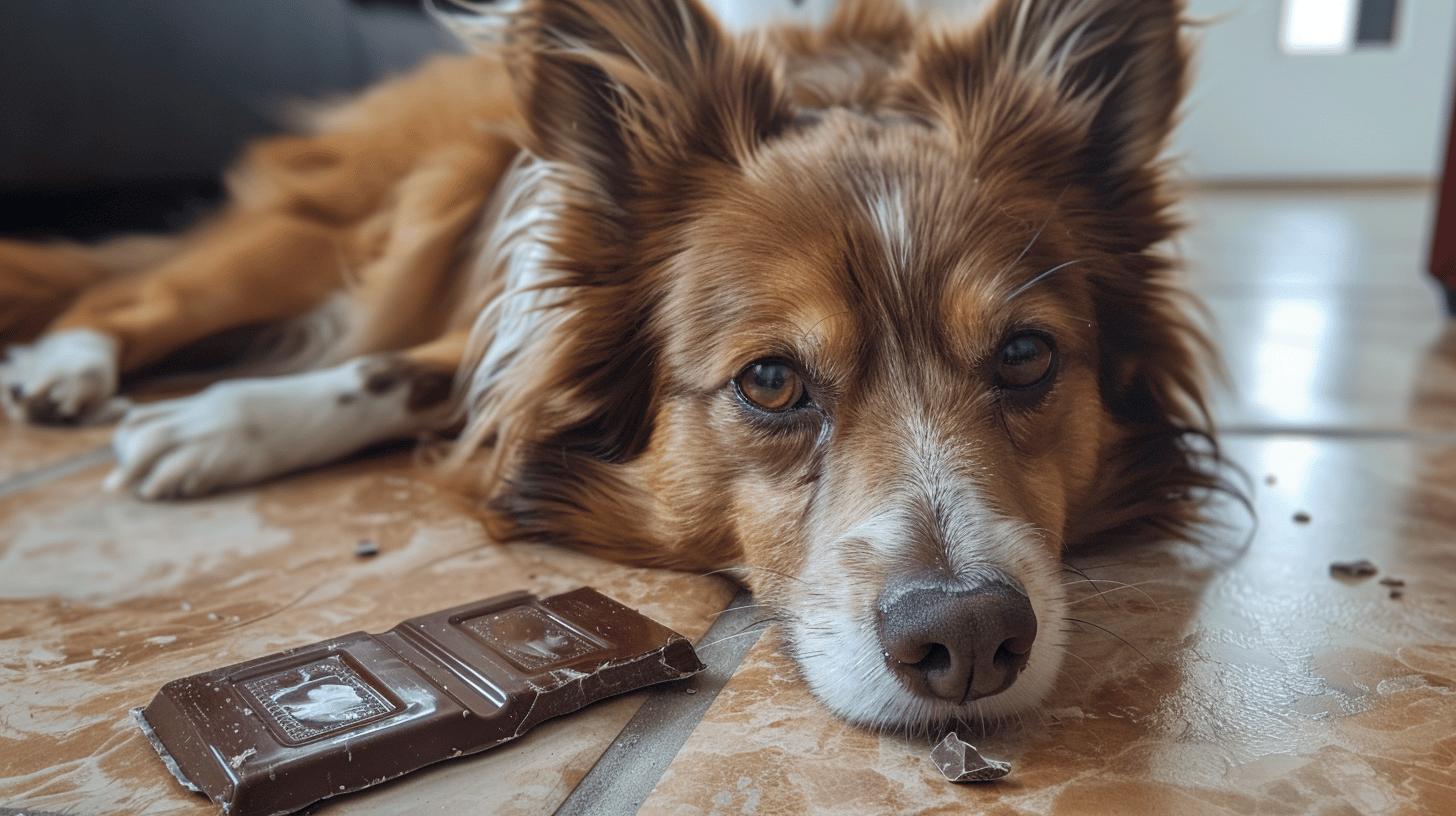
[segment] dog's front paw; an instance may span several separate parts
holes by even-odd
[[[43,424],[85,424],[109,421],[119,415],[126,403],[115,398],[119,380],[118,341],[108,335],[85,329],[74,329],[45,334],[37,343],[10,347],[0,365],[0,402],[13,419]]]
[[[106,480],[108,490],[132,489],[139,497],[154,500],[193,497],[262,480],[287,469],[292,463],[278,437],[278,423],[288,421],[286,417],[270,416],[268,400],[249,390],[249,381],[219,383],[193,396],[135,407],[127,412],[112,441],[117,465]]]
[[[282,377],[221,382],[193,396],[132,408],[118,428],[113,443],[118,466],[106,481],[108,489],[130,489],[143,498],[152,500],[188,497],[259,482],[292,471],[338,459],[376,441],[401,437],[412,427],[403,388],[379,395],[368,391],[359,365],[347,364],[336,368]]]

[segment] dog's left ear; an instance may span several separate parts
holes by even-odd
[[[775,62],[755,44],[730,38],[696,0],[525,0],[506,4],[505,53],[525,130],[524,147],[551,165],[552,190],[561,197],[544,240],[551,248],[542,285],[560,308],[544,311],[546,329],[477,402],[467,438],[494,441],[487,475],[479,489],[491,497],[493,532],[499,539],[532,536],[623,552],[627,538],[646,537],[642,495],[625,468],[650,442],[660,384],[652,316],[660,291],[659,266],[677,232],[662,225],[679,223],[705,187],[747,161],[760,144],[792,119]]]
[[[696,0],[531,0],[517,17],[523,23],[513,37],[512,81],[532,138],[531,149],[538,155],[586,171],[608,198],[618,202],[639,193],[652,177],[714,161],[735,165],[791,116],[773,64],[752,46],[732,40]]]
[[[1040,165],[1038,172],[1056,171],[1069,156],[1079,159],[1070,168],[1114,198],[1137,191],[1139,171],[1157,160],[1175,120],[1187,76],[1187,52],[1181,37],[1183,0],[999,0],[972,30],[923,42],[917,53],[911,83],[928,112],[965,130],[986,161],[994,162],[1003,154],[1017,166]]]

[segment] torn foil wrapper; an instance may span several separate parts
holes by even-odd
[[[961,740],[955,732],[950,732],[931,752],[931,758],[946,779],[952,782],[983,782],[1001,779],[1009,773],[1011,767],[1009,763],[984,757],[974,746]]]

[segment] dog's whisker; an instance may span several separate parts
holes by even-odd
[[[1090,626],[1101,631],[1117,640],[1131,649],[1150,666],[1156,665],[1144,652],[1122,636],[1102,625],[1082,619],[1069,617],[1065,617],[1064,620],[1087,626]]]
[[[1010,264],[998,273],[999,277],[1014,269],[1026,256],[1037,242],[1058,211],[1062,198],[1070,187],[1070,184],[1063,188],[1054,202],[1050,211],[1021,251]]]
[[[763,634],[754,628],[764,623],[772,623],[772,621],[765,621],[757,624],[753,624],[745,630],[716,639],[708,643],[696,646],[694,650],[699,651],[707,649],[730,640],[748,635],[757,634]]]
[[[1077,660],[1087,667],[1091,672],[1096,673],[1095,667],[1088,661],[1084,658],[1068,650],[1067,650],[1065,655]]]
[[[1081,577],[1081,580],[1086,582],[1093,586],[1094,589],[1099,589],[1093,579],[1085,573],[1073,566],[1063,564],[1063,570],[1073,572]],[[1109,609],[1113,608],[1111,603],[1104,600]],[[1069,582],[1062,585],[1066,587],[1076,582]],[[1101,595],[1100,590],[1098,595]]]
[[[1074,565],[1069,562],[1063,562],[1063,567],[1076,572],[1086,577],[1085,570],[1093,570],[1144,563],[1135,559],[1130,559],[1119,561],[1081,566]]]
[[[1095,595],[1091,595],[1068,602],[1068,606],[1073,606],[1095,598],[1105,599],[1110,594],[1124,590],[1132,590],[1140,595],[1157,610],[1162,606],[1148,593],[1140,587],[1157,583],[1155,580],[1133,583],[1120,582],[1107,579],[1083,579],[1064,583],[1064,588],[1086,583],[1095,589]],[[1114,588],[1106,590],[1101,589],[1098,585],[1103,583],[1112,584]]]
[[[705,577],[713,576],[732,571],[739,570],[758,570],[767,573],[808,586],[808,583],[802,579],[782,571],[758,565],[735,565],[701,573]]]
[[[770,608],[770,604],[748,604],[740,606],[729,607],[719,611],[709,616],[710,619],[715,619],[724,614],[746,609],[761,608]]]
[[[1012,291],[1009,295],[1004,298],[1004,302],[1010,302],[1050,277],[1058,271],[1080,263],[1084,263],[1089,259],[1074,259],[1054,266],[1038,274]]]

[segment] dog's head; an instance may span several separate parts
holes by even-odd
[[[702,569],[732,566],[778,617],[785,639],[818,697],[846,718],[885,726],[1005,712],[1032,705],[1050,689],[1063,657],[1063,548],[1085,537],[1146,525],[1177,530],[1192,519],[1191,495],[1212,482],[1188,438],[1204,425],[1194,357],[1202,341],[1181,312],[1157,245],[1173,233],[1158,157],[1181,95],[1185,69],[1177,0],[1002,0],[963,31],[932,30],[887,2],[847,2],[826,29],[732,39],[691,0],[541,0],[528,8],[512,39],[530,150],[556,168],[562,197],[551,235],[558,315],[549,341],[519,358],[478,424],[487,427],[503,469],[492,488],[498,533],[572,542],[613,557]]]

